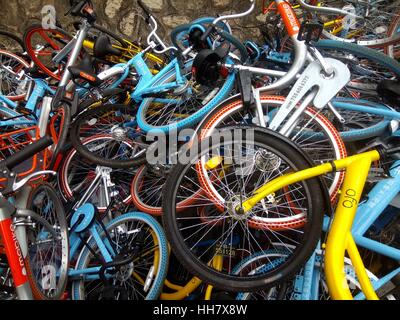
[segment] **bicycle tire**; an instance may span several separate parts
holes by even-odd
[[[321,40],[315,43],[315,47],[321,49],[335,49],[342,52],[349,52],[357,56],[369,59],[382,65],[389,69],[394,73],[397,78],[400,78],[400,63],[388,56],[380,52],[370,48],[362,46],[357,45],[357,44],[338,41],[328,40]]]
[[[245,120],[239,119],[241,114],[245,115],[245,113],[240,96],[233,96],[220,104],[209,113],[197,127],[196,131],[201,140],[206,137],[212,135],[213,130],[217,129],[219,125],[228,125],[227,123],[223,124],[224,119],[228,119],[232,121],[249,121],[250,119]],[[314,133],[315,136],[313,142],[316,138],[322,141],[322,139],[328,140],[333,149],[334,159],[329,159],[332,160],[345,158],[347,154],[345,146],[339,134],[335,128],[324,116],[317,113],[311,108],[307,108],[305,111],[305,116],[307,117],[306,124],[314,123],[325,133],[323,136],[322,132]],[[260,96],[260,99],[263,109],[267,110],[270,105],[277,108],[285,101],[285,97],[273,96],[265,94]],[[333,182],[329,189],[332,203],[334,202],[338,194],[341,185],[344,179],[344,172],[338,172],[334,174]],[[297,138],[295,133],[292,137],[297,139],[296,143],[302,148],[302,139],[298,137]],[[307,143],[310,142],[306,137],[303,148],[307,148]],[[319,158],[320,154],[318,152],[318,158],[312,159],[318,163],[322,160]],[[237,120],[235,114],[239,115]]]
[[[137,122],[139,127],[146,133],[153,130],[157,130],[166,133],[176,130],[178,131],[196,125],[208,112],[214,108],[230,94],[234,87],[235,81],[235,73],[230,73],[226,78],[216,94],[204,105],[188,116],[178,121],[168,124],[157,125],[149,124],[146,118],[147,112],[149,111],[154,98],[145,98],[140,104],[137,114]],[[168,83],[174,81],[176,76],[175,71],[172,71],[152,86],[155,86]],[[190,68],[190,64],[186,64],[186,68]]]
[[[310,216],[307,221],[306,231],[300,248],[294,250],[293,256],[267,276],[257,275],[253,278],[245,277],[238,278],[228,274],[222,274],[214,269],[208,267],[206,263],[198,259],[188,247],[178,226],[178,217],[175,207],[176,194],[181,181],[187,170],[202,154],[200,150],[191,160],[189,165],[178,163],[172,170],[169,176],[163,192],[164,228],[174,253],[189,272],[203,280],[203,281],[221,289],[235,292],[246,291],[257,291],[257,289],[272,286],[296,273],[313,251],[318,241],[321,232],[322,214],[324,205],[321,201],[323,193],[318,179],[313,178],[302,182],[311,193],[307,198]],[[281,156],[285,153],[285,159],[289,158],[295,162],[298,169],[309,168],[309,162],[298,148],[276,133],[263,131],[252,128],[253,132],[254,143],[264,146]],[[217,150],[222,144],[207,140],[207,149]],[[239,141],[233,139],[225,138],[225,142],[231,145],[243,143],[243,139]],[[249,127],[240,126],[235,129],[242,130],[242,137],[246,137]]]
[[[64,40],[69,42],[73,39],[72,35],[60,28],[56,27],[52,29],[47,29],[43,28],[41,24],[33,24],[24,31],[23,40],[27,53],[31,59],[39,69],[49,76],[56,80],[60,80],[62,75],[59,74],[52,70],[51,66],[47,65],[38,58],[35,53],[35,50],[32,45],[32,37],[35,32],[41,32],[39,31],[45,32],[44,31],[53,33],[62,36]]]
[[[4,50],[0,50],[0,56],[4,56],[17,62],[17,64],[18,70],[12,70],[17,73],[21,71],[22,69],[26,69],[29,68],[29,63],[26,61],[21,57],[11,52]],[[6,98],[7,98],[13,101],[19,101],[24,99],[26,95],[26,92],[18,94],[16,93],[17,94],[13,95],[4,94]],[[17,79],[16,84],[22,83],[22,79]],[[3,96],[3,91],[1,87],[1,93]],[[1,59],[1,64],[3,64],[3,59]],[[3,74],[2,78],[6,78]]]
[[[119,224],[121,224],[127,221],[140,221],[148,225],[158,240],[159,248],[159,260],[157,270],[154,272],[155,278],[152,285],[145,298],[147,300],[153,300],[157,299],[161,292],[167,272],[168,266],[168,244],[163,230],[159,223],[152,217],[146,214],[139,212],[129,212],[112,220],[107,224],[106,229],[110,230]],[[84,280],[79,280],[77,281],[73,281],[72,286],[72,298],[75,300],[83,300]],[[75,269],[78,270],[83,268],[88,262],[91,253],[88,247],[84,247],[78,257]],[[88,246],[93,250],[97,247],[94,239],[88,240]]]
[[[84,157],[80,156],[76,149],[72,148],[71,147],[63,158],[60,168],[59,174],[57,176],[62,195],[66,201],[77,200],[76,197],[80,197],[85,190],[89,187],[93,179],[93,173],[95,173],[97,165]],[[111,180],[115,182],[115,187],[118,192],[118,194],[121,198],[121,202],[125,204],[129,204],[131,200],[130,187],[135,172],[132,170],[127,170],[123,168],[113,168],[110,174],[111,176]],[[104,202],[103,189],[99,190],[96,189],[89,201],[94,204],[100,212],[104,212],[107,208],[107,204]],[[108,137],[94,136],[85,140],[82,144],[87,144],[100,141]],[[100,185],[104,188],[104,184]]]
[[[15,52],[21,53],[21,54],[26,51],[25,46],[23,41],[20,37],[15,34],[4,30],[0,30],[0,36],[4,36],[9,38],[16,42],[21,47]],[[3,49],[8,50],[11,48],[6,47]]]
[[[69,248],[68,225],[66,220],[66,216],[63,205],[54,188],[49,184],[43,181],[30,192],[27,203],[27,209],[35,212],[38,208],[34,198],[38,196],[44,196],[40,193],[44,192],[51,202],[52,202],[56,212],[56,220],[51,219],[51,217],[47,216],[41,210],[40,217],[46,219],[50,226],[54,226],[56,224],[60,239],[61,249],[51,252],[54,254],[58,251],[57,258],[62,261],[55,271],[59,280],[56,286],[56,290],[53,288],[50,290],[52,294],[48,294],[43,287],[46,280],[46,274],[43,274],[43,270],[35,272],[39,265],[37,260],[35,264],[29,256],[30,249],[28,249],[28,258],[30,272],[27,273],[34,297],[41,300],[57,300],[61,298],[64,293],[67,284],[68,276],[69,254]],[[40,241],[44,241],[44,236],[49,236],[48,232],[42,231],[38,234]],[[35,226],[40,225],[40,221],[33,216],[33,220],[35,220]],[[44,257],[48,258],[48,252],[38,260],[41,262]],[[33,250],[32,254],[37,254],[37,248]],[[48,202],[46,202],[44,209],[48,208]],[[29,227],[27,227],[27,234],[29,239]],[[55,262],[53,259],[49,262]],[[46,247],[45,243],[42,247]],[[18,211],[16,215],[18,218]],[[40,277],[44,275],[44,278]]]
[[[96,119],[96,125],[102,114],[109,115],[111,112],[116,113],[121,113],[133,118],[136,114],[134,108],[128,105],[108,105],[106,104],[87,111],[79,115],[74,121],[71,127],[70,134],[70,139],[74,147],[79,154],[96,164],[112,168],[129,168],[143,164],[147,161],[145,160],[146,152],[136,158],[135,157],[127,159],[118,159],[114,160],[109,158],[105,158],[99,155],[98,153],[90,151],[83,142],[84,140],[81,135],[81,129],[84,128],[85,124],[90,123],[92,119]],[[134,146],[134,141],[127,137],[122,143],[132,145],[132,149]],[[91,136],[95,135],[106,134],[103,132],[96,132],[94,127],[93,131],[88,132]],[[109,122],[114,128],[117,124]],[[106,133],[112,135],[112,131]]]

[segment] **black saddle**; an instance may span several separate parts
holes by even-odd
[[[76,82],[76,80],[80,80],[88,83],[92,86],[98,86],[102,81],[97,77],[93,64],[93,59],[88,55],[86,55],[79,63],[78,65],[74,66],[70,66],[68,69],[74,82]]]
[[[121,50],[118,49],[113,47],[110,40],[108,36],[107,36],[103,34],[101,35],[96,38],[94,46],[93,51],[95,57],[101,59],[108,55],[116,55],[118,56],[122,54]]]
[[[396,80],[382,80],[378,85],[377,90],[378,94],[382,97],[382,99],[390,103],[393,107],[397,107],[400,108],[400,81]]]

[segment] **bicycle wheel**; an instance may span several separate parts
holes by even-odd
[[[145,159],[147,146],[144,135],[136,126],[136,110],[132,106],[122,105],[114,105],[106,104],[87,111],[78,116],[75,120],[71,128],[70,135],[71,142],[79,154],[96,164],[113,168],[130,168],[145,163]],[[94,148],[93,143],[89,144],[82,143],[88,138],[96,136],[107,136],[107,139],[101,140],[102,146]]]
[[[389,111],[393,110],[388,106],[378,102],[372,102],[377,99],[371,96],[371,102],[363,99],[345,98],[336,98],[332,100],[332,104],[339,112],[341,116],[346,121],[342,124],[330,110],[324,110],[323,113],[340,132],[340,135],[344,142],[351,142],[358,141],[380,136],[385,133],[388,133],[389,126],[392,119],[392,117],[378,114],[370,113],[366,111],[362,111],[364,107],[375,108],[379,113],[379,109],[383,111]],[[357,106],[360,111],[352,110],[351,106]]]
[[[336,18],[331,15],[326,16],[322,15],[317,16],[323,19],[323,22],[331,22],[324,25],[323,36],[328,39],[345,42],[352,42],[362,46],[375,47],[381,47],[400,41],[400,37],[392,36],[389,31],[389,26],[399,17],[400,13],[399,9],[400,1],[386,0],[381,1],[369,1],[365,2],[359,1],[355,1],[345,4],[347,9],[360,16],[364,17],[364,19],[354,19],[343,17]],[[340,6],[344,5],[342,2]],[[333,6],[337,7],[337,4]]]
[[[157,216],[162,215],[162,190],[170,170],[171,166],[153,166],[148,164],[142,166],[138,169],[132,182],[131,189],[132,202],[138,209],[146,213]],[[184,199],[177,204],[177,210],[180,211],[185,210],[189,206],[193,204],[200,195],[200,193],[193,196],[184,197],[184,190],[180,190],[181,195]]]
[[[236,300],[276,300],[279,289],[277,288],[271,288],[271,289],[255,292],[239,293],[236,298]],[[345,257],[345,261],[344,270],[348,284],[351,290],[353,297],[361,292],[361,286],[357,278],[354,268],[351,263],[351,260]],[[299,300],[303,292],[303,288],[295,284],[296,280],[296,276],[289,283],[283,295],[284,300]],[[319,300],[330,300],[327,283],[323,272],[321,272],[320,277],[317,281]],[[372,272],[366,269],[367,274],[372,282],[380,280]],[[396,300],[395,296],[391,294],[384,295],[384,299],[391,300]],[[299,279],[305,277],[303,269],[298,275]],[[270,263],[266,263],[262,268],[271,268]],[[316,263],[314,268],[320,268],[320,263]],[[241,265],[237,267],[241,271]],[[257,270],[253,270],[249,272],[257,272]],[[282,253],[282,257],[284,257],[284,253]]]
[[[61,166],[60,172],[58,176],[60,187],[65,200],[69,201],[78,199],[79,200],[92,183],[98,172],[99,166],[79,155],[76,150],[72,148],[66,155]],[[127,204],[131,202],[130,185],[135,173],[133,170],[119,169],[110,169],[107,179],[103,179],[98,186],[93,192],[89,199],[90,202],[98,208],[101,212],[107,209],[107,200],[111,194],[117,195],[121,198],[123,203]],[[96,148],[103,143],[108,144],[109,137],[105,136],[94,136],[82,142],[86,145],[90,145]],[[107,182],[109,175],[110,181]]]
[[[3,50],[0,50],[0,95],[4,95],[8,99],[15,101],[23,100],[26,95],[26,82],[27,80],[22,72],[29,67],[29,63],[14,53]]]
[[[382,80],[389,79],[400,79],[400,63],[384,54],[378,51],[351,43],[329,40],[320,40],[314,44],[323,56],[333,58],[341,61],[348,67],[351,73],[351,78],[349,82],[338,94],[339,97],[349,97],[368,100],[372,97],[377,97],[376,87]],[[292,45],[290,37],[286,37],[282,42],[281,50],[285,52],[292,52]]]
[[[319,114],[311,108],[307,108],[289,137],[307,153],[316,164],[326,161],[330,161],[344,158],[347,154],[345,146],[337,131],[329,121],[323,115]],[[199,135],[200,139],[211,136],[214,131],[225,126],[229,126],[241,124],[246,124],[250,125],[259,123],[257,117],[256,110],[244,109],[240,97],[235,96],[221,104],[206,116],[196,130]],[[266,123],[272,118],[285,100],[285,97],[262,95],[260,97]],[[332,202],[335,200],[344,177],[344,172],[336,172],[325,176],[331,197]]]
[[[244,213],[239,210],[240,203],[246,199],[255,191],[273,178],[289,172],[308,168],[310,162],[296,146],[276,133],[245,127],[239,127],[234,130],[215,132],[212,137],[202,142],[200,151],[195,148],[183,153],[191,155],[186,159],[180,159],[179,163],[172,169],[163,192],[163,205],[165,230],[175,255],[192,274],[220,289],[236,292],[241,291],[252,291],[274,285],[295,273],[308,258],[315,247],[321,232],[322,216],[324,211],[323,194],[319,179],[312,179],[291,185],[261,201],[250,211]],[[275,243],[286,243],[289,254],[285,262],[273,269],[261,274],[248,275],[233,273],[234,265],[257,252],[275,248]],[[192,190],[192,194],[203,189],[204,195],[197,198],[195,205],[182,212],[176,211],[176,204],[180,201],[178,189]],[[207,208],[208,212],[202,216],[197,212],[199,207]],[[198,246],[202,241],[208,241],[208,247]],[[218,268],[213,268],[215,259],[220,262]],[[293,216],[297,216],[297,223],[294,222]]]
[[[57,27],[53,29],[45,28],[40,24],[33,24],[25,30],[23,38],[27,53],[38,68],[51,77],[60,81],[66,62],[65,58],[59,63],[52,62],[53,56],[58,53],[71,41],[73,37],[65,31]]]
[[[162,172],[158,172],[150,167],[143,165],[138,170],[133,180],[132,179],[131,192],[132,200],[135,206],[140,210],[146,213],[154,215],[162,215],[162,190],[164,186],[166,179],[166,173]]]
[[[0,30],[0,48],[1,50],[10,51],[14,53],[18,53],[21,54],[25,52],[25,48],[22,39],[15,34],[4,30]]]
[[[239,264],[235,266],[234,273],[238,274],[244,272],[249,274],[262,273],[266,270],[271,270],[277,266],[284,262],[288,255],[288,252],[285,250],[273,249],[275,250],[266,250],[266,251],[257,253],[240,262]],[[240,293],[236,295],[236,300],[273,300],[277,297],[278,293],[277,287],[272,287],[262,291]],[[261,263],[259,267],[255,269],[251,268],[255,261],[259,261],[263,261],[264,259],[264,264]]]
[[[53,300],[60,299],[66,289],[69,260],[69,247],[68,228],[64,209],[62,203],[53,187],[46,183],[41,183],[30,192],[27,204],[27,209],[37,214],[35,215],[16,213],[17,225],[17,230],[20,224],[25,228],[27,241],[29,269],[28,275],[33,294],[36,299]]]
[[[391,57],[398,60],[400,59],[400,41],[397,42],[397,43],[389,45],[384,47],[384,52]],[[399,15],[392,23],[389,28],[389,35],[392,37],[396,36],[400,36],[400,17]]]
[[[229,95],[233,88],[235,80],[235,75],[231,72],[226,78],[222,76],[211,86],[207,86],[198,84],[192,79],[191,64],[186,64],[183,77],[186,79],[186,84],[181,88],[177,88],[175,91],[165,95],[164,99],[148,98],[143,100],[139,107],[137,118],[138,125],[144,132],[148,132],[152,130],[157,130],[168,133],[174,130],[179,130],[196,125],[202,118],[220,102]],[[155,86],[169,83],[175,81],[176,76],[176,72],[171,72],[156,84]]]
[[[110,242],[115,251],[112,255],[114,266],[105,271],[108,282],[107,284],[100,280],[98,274],[92,277],[85,275],[72,283],[72,299],[77,300],[101,300],[105,299],[120,300],[154,300],[159,296],[166,276],[168,265],[168,246],[163,230],[156,220],[150,216],[139,212],[130,212],[112,220],[106,227],[108,238],[103,231],[101,236],[103,241]],[[82,270],[89,267],[101,266],[105,263],[99,260],[100,251],[95,241],[91,239],[79,255],[75,269]],[[127,260],[127,256],[132,258],[126,263],[117,265],[119,260]]]
[[[340,60],[348,67],[351,73],[351,81],[340,91],[339,96],[344,97],[353,97],[359,99],[377,96],[376,87],[383,80],[400,78],[400,63],[393,59],[375,50],[350,43],[340,42],[341,41],[320,40],[314,45],[324,57],[328,57]]]

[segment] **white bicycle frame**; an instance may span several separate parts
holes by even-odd
[[[354,14],[348,11],[336,8],[329,7],[325,7],[321,6],[321,7],[311,5],[307,3],[303,0],[296,0],[302,8],[310,12],[321,13],[325,15],[342,15],[346,17],[362,20],[366,20],[366,17]],[[384,39],[362,40],[362,43],[358,44],[371,47],[378,47],[384,45],[388,45],[400,41],[400,33],[394,33],[391,37]],[[356,42],[352,39],[348,39],[340,38],[333,36],[327,31],[323,29],[323,34],[326,38],[346,42]],[[371,0],[364,0],[367,4],[371,2]]]
[[[297,32],[294,32],[290,37],[294,46],[294,60],[288,72],[279,71],[236,64],[224,64],[224,66],[231,70],[246,70],[254,74],[266,75],[279,78],[276,82],[259,88],[252,88],[256,104],[257,118],[260,126],[267,127],[264,118],[260,96],[261,93],[273,93],[281,89],[287,88],[297,80],[301,75],[302,69],[308,64],[314,62],[318,62],[327,76],[331,75],[333,70],[316,48],[307,47],[304,41],[297,40],[299,28],[297,26]],[[291,133],[290,127],[292,129],[299,119],[303,110],[313,101],[319,90],[315,89],[303,97],[303,101],[297,111],[289,119],[286,126],[279,132],[287,136]],[[276,129],[283,121],[288,116],[288,111],[284,117],[282,113],[286,111],[282,108],[276,115],[282,118],[282,122],[275,124],[273,129]],[[327,105],[339,119],[342,123],[344,120],[329,101]],[[252,6],[246,13],[246,15],[252,12],[254,8],[254,0],[251,0]],[[284,0],[274,0],[277,6],[286,3]],[[292,11],[291,16],[295,16],[293,11],[290,7]],[[294,26],[288,26],[292,28]]]

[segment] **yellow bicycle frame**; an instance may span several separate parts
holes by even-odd
[[[186,298],[198,288],[203,282],[197,277],[193,277],[189,282],[187,282],[185,286],[181,286],[174,284],[167,280],[165,280],[165,286],[176,291],[172,293],[161,293],[160,298],[162,300],[182,300]],[[217,270],[221,270],[222,268],[223,259],[222,255],[216,255],[210,262],[213,268]],[[204,300],[210,300],[213,287],[214,286],[208,285],[207,286]]]
[[[352,225],[356,214],[357,208],[367,177],[372,162],[380,160],[379,152],[375,150],[327,163],[297,172],[284,175],[269,182],[255,191],[253,196],[242,203],[243,211],[247,212],[253,208],[258,202],[282,188],[291,184],[319,176],[337,170],[346,170],[346,176],[341,191],[339,200],[328,235],[325,252],[325,271],[329,292],[332,298],[338,300],[351,300],[353,298],[346,280],[344,269],[344,263],[345,253],[347,252],[351,260],[362,290],[368,300],[378,300],[378,298],[368,276],[360,255],[351,233]]]
[[[119,45],[113,45],[114,48],[118,49],[122,52],[122,56],[110,56],[108,57],[111,62],[118,63],[125,63],[137,54],[143,50],[141,48],[125,39],[124,40],[128,47],[117,46]],[[164,61],[157,56],[150,53],[146,53],[145,58],[161,66],[165,65]],[[93,50],[94,46],[94,42],[89,40],[84,40],[83,44],[84,48],[88,49]],[[153,74],[157,73],[157,70],[151,70]]]

